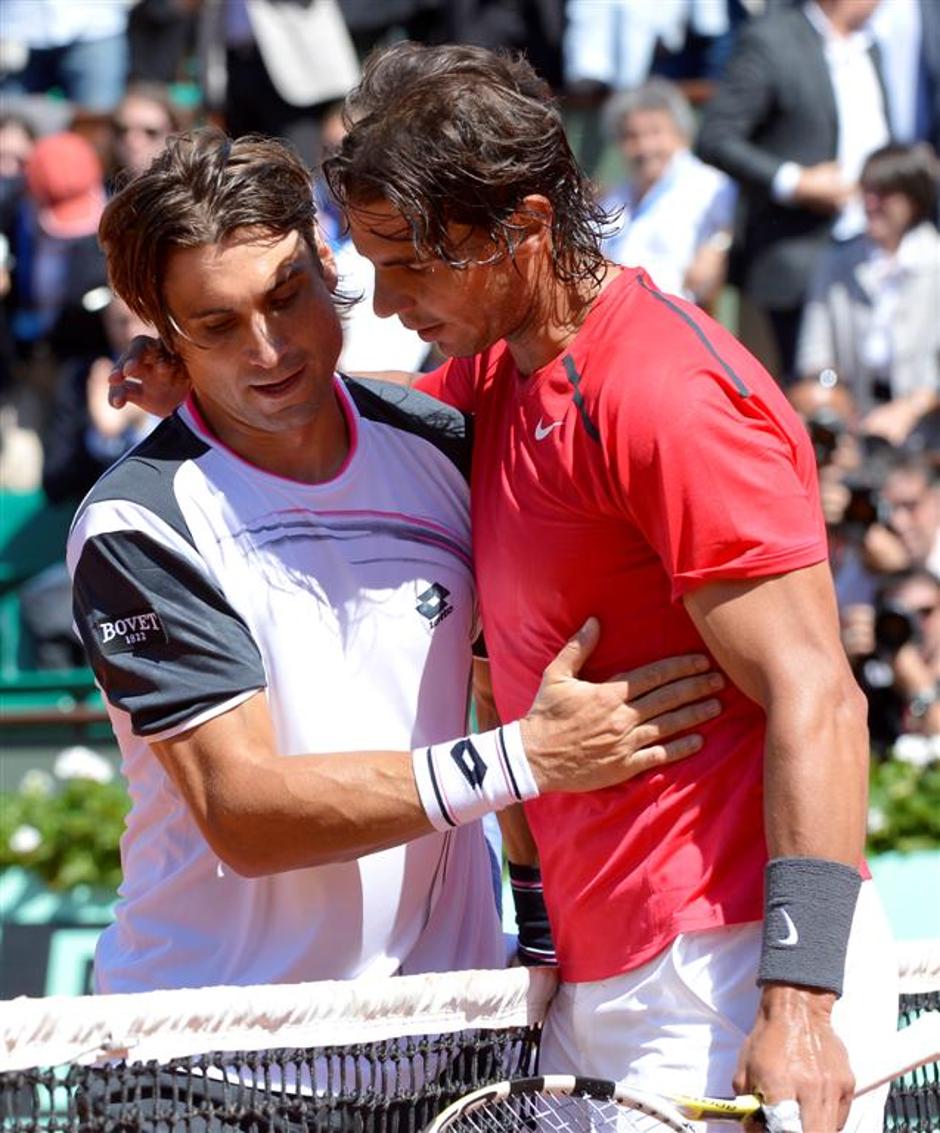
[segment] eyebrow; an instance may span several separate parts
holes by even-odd
[[[306,271],[307,265],[299,258],[295,258],[287,264],[280,267],[277,276],[271,286],[264,293],[268,295],[278,290],[286,284]],[[215,307],[204,308],[187,316],[189,322],[198,321],[209,317],[232,313],[232,308],[219,306]]]

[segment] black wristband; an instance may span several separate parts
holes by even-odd
[[[812,858],[780,858],[769,861],[765,873],[765,904],[762,951],[757,984],[774,982],[811,987],[842,994],[845,959],[861,879],[858,870],[838,862]]]
[[[509,862],[508,867],[518,933],[517,957],[524,966],[553,965],[557,963],[542,885],[540,869],[536,866],[524,866]]]

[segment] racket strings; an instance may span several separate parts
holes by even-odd
[[[656,1133],[688,1129],[685,1123],[677,1124],[652,1111],[636,1105],[576,1095],[556,1095],[535,1093],[503,1098],[487,1102],[459,1115],[453,1122],[446,1125],[447,1133]]]

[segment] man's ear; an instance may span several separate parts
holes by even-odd
[[[323,237],[320,228],[316,225],[315,232],[316,253],[318,257],[326,286],[331,293],[335,292],[338,282],[338,273],[333,252]]]
[[[555,211],[550,200],[539,193],[531,193],[527,196],[523,197],[513,213],[513,220],[525,229],[525,236],[533,235],[540,230],[545,230],[552,233],[552,222],[555,218]]]
[[[513,213],[512,222],[521,230],[517,239],[519,244],[530,239],[551,241],[552,236],[553,208],[548,198],[540,194],[529,194],[523,198]]]

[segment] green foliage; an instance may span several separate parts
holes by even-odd
[[[908,852],[940,847],[940,761],[933,759],[921,762],[895,758],[872,763],[870,786],[868,850],[874,854],[890,851]]]
[[[124,818],[130,806],[125,784],[119,779],[104,782],[80,777],[57,780],[42,772],[30,772],[17,792],[0,794],[0,867],[18,866],[36,873],[52,890],[68,890],[79,885],[116,890],[121,878],[119,843],[124,827]]]
[[[41,771],[28,772],[17,791],[0,794],[0,868],[16,866],[32,871],[53,890],[64,891],[83,885],[115,891],[121,879],[119,844],[130,803],[123,780],[112,777],[91,752],[83,751],[76,766],[76,749],[70,749],[72,760],[58,763],[55,776]],[[906,852],[940,847],[940,761],[895,758],[873,762],[870,786],[868,851],[873,854],[895,851]]]

